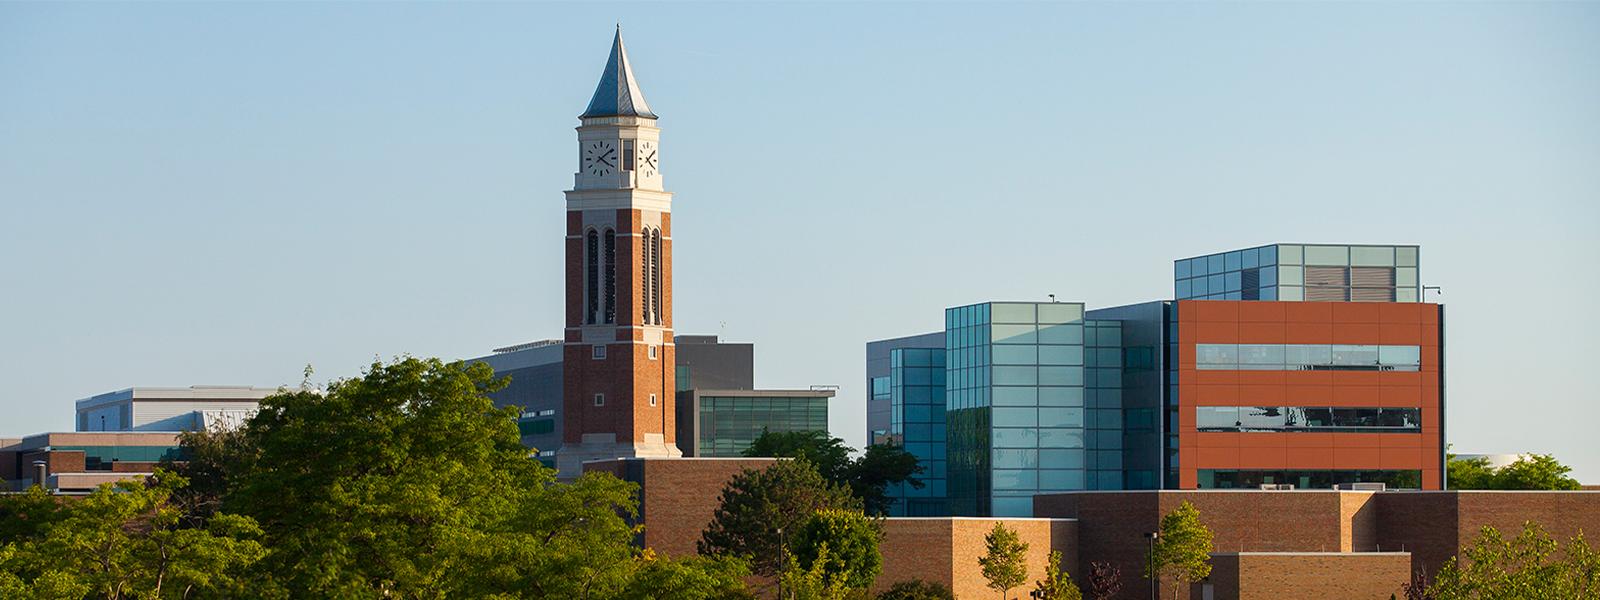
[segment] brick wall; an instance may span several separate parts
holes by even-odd
[[[884,520],[884,538],[879,547],[884,559],[882,575],[875,581],[872,592],[881,592],[897,582],[918,579],[936,582],[950,588],[958,598],[986,598],[998,596],[998,592],[988,587],[978,561],[986,552],[985,537],[998,521],[1017,532],[1020,540],[1030,545],[1026,557],[1028,572],[1026,583],[1010,591],[1011,595],[1025,597],[1036,581],[1043,578],[1051,550],[1063,552],[1063,564],[1070,572],[1077,561],[1075,543],[1077,522],[1066,519],[1000,519],[949,517],[927,518],[889,518]],[[1074,580],[1082,581],[1078,574],[1074,572]]]
[[[1525,521],[1535,521],[1555,540],[1563,544],[1582,530],[1592,538],[1600,529],[1600,492],[1482,491],[1445,491],[1441,492],[1388,492],[1379,495],[1379,543],[1386,549],[1409,550],[1413,555],[1413,568],[1431,573],[1435,572],[1462,547],[1476,540],[1482,527],[1491,525],[1508,537],[1517,535]]]
[[[1312,600],[1386,600],[1393,594],[1399,595],[1401,585],[1408,581],[1411,557],[1406,553],[1219,553],[1212,556],[1213,571],[1209,581],[1213,600],[1275,600],[1285,598]],[[1196,584],[1191,590],[1190,597],[1201,597],[1204,584]]]
[[[643,545],[672,556],[688,556],[696,553],[696,544],[721,501],[720,492],[729,479],[746,469],[762,469],[776,461],[768,458],[729,459],[709,458],[644,458],[587,462],[584,466],[585,471],[602,471],[639,484],[641,488],[640,520],[644,527]]]
[[[1555,539],[1564,543],[1579,531],[1600,532],[1600,492],[1391,491],[1387,492],[1171,490],[1130,492],[1084,492],[1035,496],[1035,516],[1078,519],[1079,572],[1093,561],[1109,561],[1123,570],[1124,598],[1149,598],[1149,582],[1141,577],[1146,541],[1142,534],[1157,529],[1160,517],[1187,500],[1193,503],[1212,532],[1218,553],[1258,553],[1409,552],[1410,568],[1434,572],[1462,546],[1471,543],[1485,524],[1514,535],[1528,519],[1537,522]]]
[[[156,462],[124,461],[115,461],[111,463],[111,471],[116,472],[143,473],[152,473],[160,463]]]
[[[16,479],[20,478],[19,474],[18,461],[19,457],[17,451],[0,451],[0,481]]]
[[[1125,598],[1149,598],[1151,582],[1141,577],[1148,543],[1144,533],[1158,530],[1160,518],[1189,500],[1200,511],[1201,519],[1212,531],[1218,552],[1337,552],[1351,545],[1365,545],[1367,532],[1352,527],[1342,518],[1348,505],[1351,513],[1358,512],[1372,492],[1299,491],[1293,492],[1266,492],[1251,490],[1176,490],[1156,492],[1087,492],[1036,496],[1034,514],[1039,517],[1070,518],[1078,519],[1078,573],[1086,572],[1089,562],[1107,561],[1122,570]],[[1373,517],[1362,515],[1364,521]]]

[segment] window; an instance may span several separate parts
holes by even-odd
[[[1360,370],[1383,371],[1418,371],[1420,367],[1420,346],[1283,344],[1196,344],[1196,368],[1200,370]]]
[[[586,265],[586,313],[586,323],[595,325],[599,306],[599,246],[598,235],[593,229],[587,232],[584,258]]]
[[[654,360],[658,359],[658,353],[657,346],[651,345],[648,348],[647,352],[649,360]]]
[[[592,353],[591,355],[593,360],[602,360],[606,358],[606,346],[602,345],[594,345],[592,348]]]
[[[649,406],[653,407],[657,405],[657,395],[652,392],[649,396]]]
[[[605,398],[604,394],[596,393],[598,394],[594,394],[594,406],[605,406]]]
[[[623,150],[623,161],[621,165],[622,170],[634,171],[634,140],[622,140]]]
[[[639,295],[641,314],[641,324],[648,324],[652,323],[651,304],[649,300],[652,296],[650,269],[651,259],[650,229],[646,226],[641,233],[640,291]]]
[[[661,280],[662,274],[661,260],[662,248],[661,233],[659,228],[651,230],[651,249],[650,253],[651,267],[651,294],[650,299],[654,325],[662,325],[662,284]]]
[[[615,232],[608,228],[604,233],[604,311],[604,323],[613,325],[616,321],[616,297]]]
[[[1196,428],[1200,431],[1321,431],[1418,433],[1421,429],[1421,410],[1417,408],[1297,407],[1262,407],[1256,406],[1230,407],[1196,407]]]

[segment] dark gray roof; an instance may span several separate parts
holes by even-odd
[[[655,114],[651,112],[638,85],[635,80],[625,51],[619,27],[618,27],[605,69],[595,92],[587,108],[580,117],[633,116],[656,118]]]

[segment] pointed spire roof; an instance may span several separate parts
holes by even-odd
[[[624,47],[619,24],[605,69],[595,92],[587,108],[579,118],[610,116],[633,116],[656,118],[649,108],[639,87],[634,78]]]

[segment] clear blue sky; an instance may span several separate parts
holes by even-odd
[[[1600,204],[1600,3],[889,4],[885,5],[284,3],[0,4],[0,434],[71,429],[73,399],[135,385],[295,384],[309,362],[320,380],[353,375],[373,358],[407,354],[461,358],[560,333],[563,194],[577,165],[573,129],[602,69],[614,22],[621,20],[642,87],[663,128],[664,174],[674,202],[678,331],[757,343],[757,384],[768,387],[841,384],[833,431],[855,445],[863,443],[864,342],[939,328],[943,307],[992,299],[1044,299],[1047,292],[1100,307],[1170,296],[1172,258],[1279,241],[1421,243],[1424,283],[1443,287],[1449,320],[1448,437],[1460,451],[1551,451],[1600,484],[1595,381]]]

